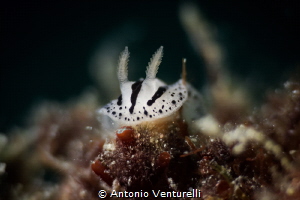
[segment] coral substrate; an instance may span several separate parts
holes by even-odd
[[[205,122],[195,133],[191,134],[186,123],[178,116],[174,118],[172,124],[164,125],[165,130],[163,135],[156,131],[163,127],[139,126],[134,128],[126,127],[110,136],[103,135],[100,124],[96,119],[95,110],[98,106],[95,100],[82,100],[67,106],[48,103],[38,108],[32,119],[32,124],[29,128],[15,131],[8,138],[1,134],[1,199],[60,199],[64,200],[73,199],[99,199],[98,193],[100,189],[123,191],[150,191],[154,190],[169,191],[187,191],[191,188],[202,190],[202,199],[300,199],[300,175],[299,171],[300,159],[299,153],[300,135],[300,83],[294,80],[286,81],[282,88],[269,93],[266,103],[259,109],[254,110],[248,114],[240,115],[239,119],[228,117],[228,122],[218,123],[217,115],[206,116],[195,122],[195,126]],[[229,111],[228,116],[234,116],[236,108]],[[223,118],[228,113],[221,113]]]

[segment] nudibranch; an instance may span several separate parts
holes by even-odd
[[[119,125],[132,126],[144,122],[152,121],[170,116],[180,109],[187,100],[189,93],[193,92],[192,96],[199,97],[185,80],[185,76],[172,85],[168,85],[156,77],[157,72],[163,56],[163,47],[160,47],[153,56],[148,64],[146,72],[146,78],[133,82],[128,80],[128,66],[129,52],[126,46],[125,50],[121,53],[118,68],[118,77],[121,91],[121,95],[116,99],[112,101],[99,110],[99,113],[107,116]]]
[[[173,84],[168,85],[156,77],[157,71],[163,55],[163,47],[160,47],[150,60],[146,72],[146,78],[138,81],[134,82],[128,80],[128,66],[129,52],[126,46],[125,50],[121,53],[118,68],[118,77],[120,85],[121,93],[118,99],[113,100],[98,111],[101,114],[100,121],[108,134],[115,137],[108,137],[105,142],[99,155],[91,165],[92,170],[108,185],[113,187],[112,180],[116,182],[129,191],[133,191],[146,190],[150,188],[163,189],[169,189],[166,185],[171,181],[180,179],[183,185],[178,185],[178,189],[183,188],[184,192],[188,188],[186,182],[190,180],[189,171],[186,165],[190,165],[191,160],[187,157],[179,157],[190,150],[184,139],[191,134],[189,122],[203,113],[200,94],[189,84],[185,81],[185,59],[183,63],[183,77]],[[169,164],[183,174],[173,174],[168,172]]]

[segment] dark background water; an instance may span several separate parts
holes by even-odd
[[[29,1],[20,2],[12,1],[1,6],[1,25],[0,94],[0,132],[6,132],[15,126],[24,126],[25,119],[30,109],[38,103],[45,100],[64,101],[77,96],[88,86],[95,85],[88,68],[91,57],[99,45],[103,44],[112,34],[126,45],[130,45],[131,60],[141,67],[130,75],[133,80],[144,76],[145,68],[151,56],[158,47],[164,45],[165,52],[162,65],[159,72],[159,77],[168,82],[174,82],[178,79],[181,69],[181,58],[185,56],[188,60],[188,78],[197,88],[201,88],[205,82],[205,71],[203,65],[203,61],[192,48],[179,20],[178,13],[180,1],[88,1],[65,1],[58,3],[50,1]],[[299,35],[300,31],[299,3],[292,1],[267,1],[261,2],[243,1],[232,3],[225,1],[206,1],[198,1],[199,6],[208,20],[217,28],[219,40],[226,50],[227,64],[231,72],[254,86],[260,93],[266,88],[274,88],[279,86],[300,63],[299,55],[300,51]]]

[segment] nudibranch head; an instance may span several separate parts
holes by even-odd
[[[121,54],[118,69],[118,77],[120,85],[121,93],[118,99],[113,100],[98,111],[102,114],[106,115],[119,124],[128,125],[133,125],[147,121],[151,121],[170,116],[180,108],[188,98],[188,90],[185,82],[181,79],[172,85],[168,85],[156,77],[157,71],[163,55],[163,47],[160,47],[149,62],[146,72],[146,78],[135,82],[128,81],[128,70],[127,63],[128,65],[129,52],[127,46]]]

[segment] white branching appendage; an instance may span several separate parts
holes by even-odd
[[[198,128],[202,131],[202,133],[208,136],[212,137],[219,138],[228,146],[232,146],[232,150],[233,154],[238,155],[242,153],[246,150],[247,145],[252,142],[256,142],[259,144],[263,145],[264,149],[269,151],[279,159],[284,168],[288,170],[292,169],[292,165],[289,160],[284,154],[282,149],[279,144],[277,144],[269,138],[265,136],[265,134],[250,127],[247,127],[243,125],[237,126],[233,131],[223,132],[219,127],[219,125],[215,118],[209,115],[199,119],[196,123]]]
[[[233,153],[238,154],[242,153],[246,148],[246,146],[250,141],[254,141],[259,143],[263,145],[266,150],[270,151],[274,155],[280,160],[282,165],[288,170],[289,170],[293,167],[292,166],[288,159],[284,154],[281,147],[269,138],[266,137],[262,132],[258,131],[253,128],[250,128],[243,125],[239,125],[235,130],[227,132],[222,136],[222,140],[229,146],[234,145],[233,149]]]
[[[150,60],[150,63],[149,61],[146,73],[146,81],[147,79],[149,80],[157,78],[156,77],[156,73],[157,75],[158,68],[161,62],[163,54],[163,46],[161,46],[153,56]]]
[[[118,70],[118,77],[120,84],[124,83],[128,81],[128,66],[127,68],[129,58],[129,54],[128,47],[125,47],[125,50],[121,53],[119,61]]]

